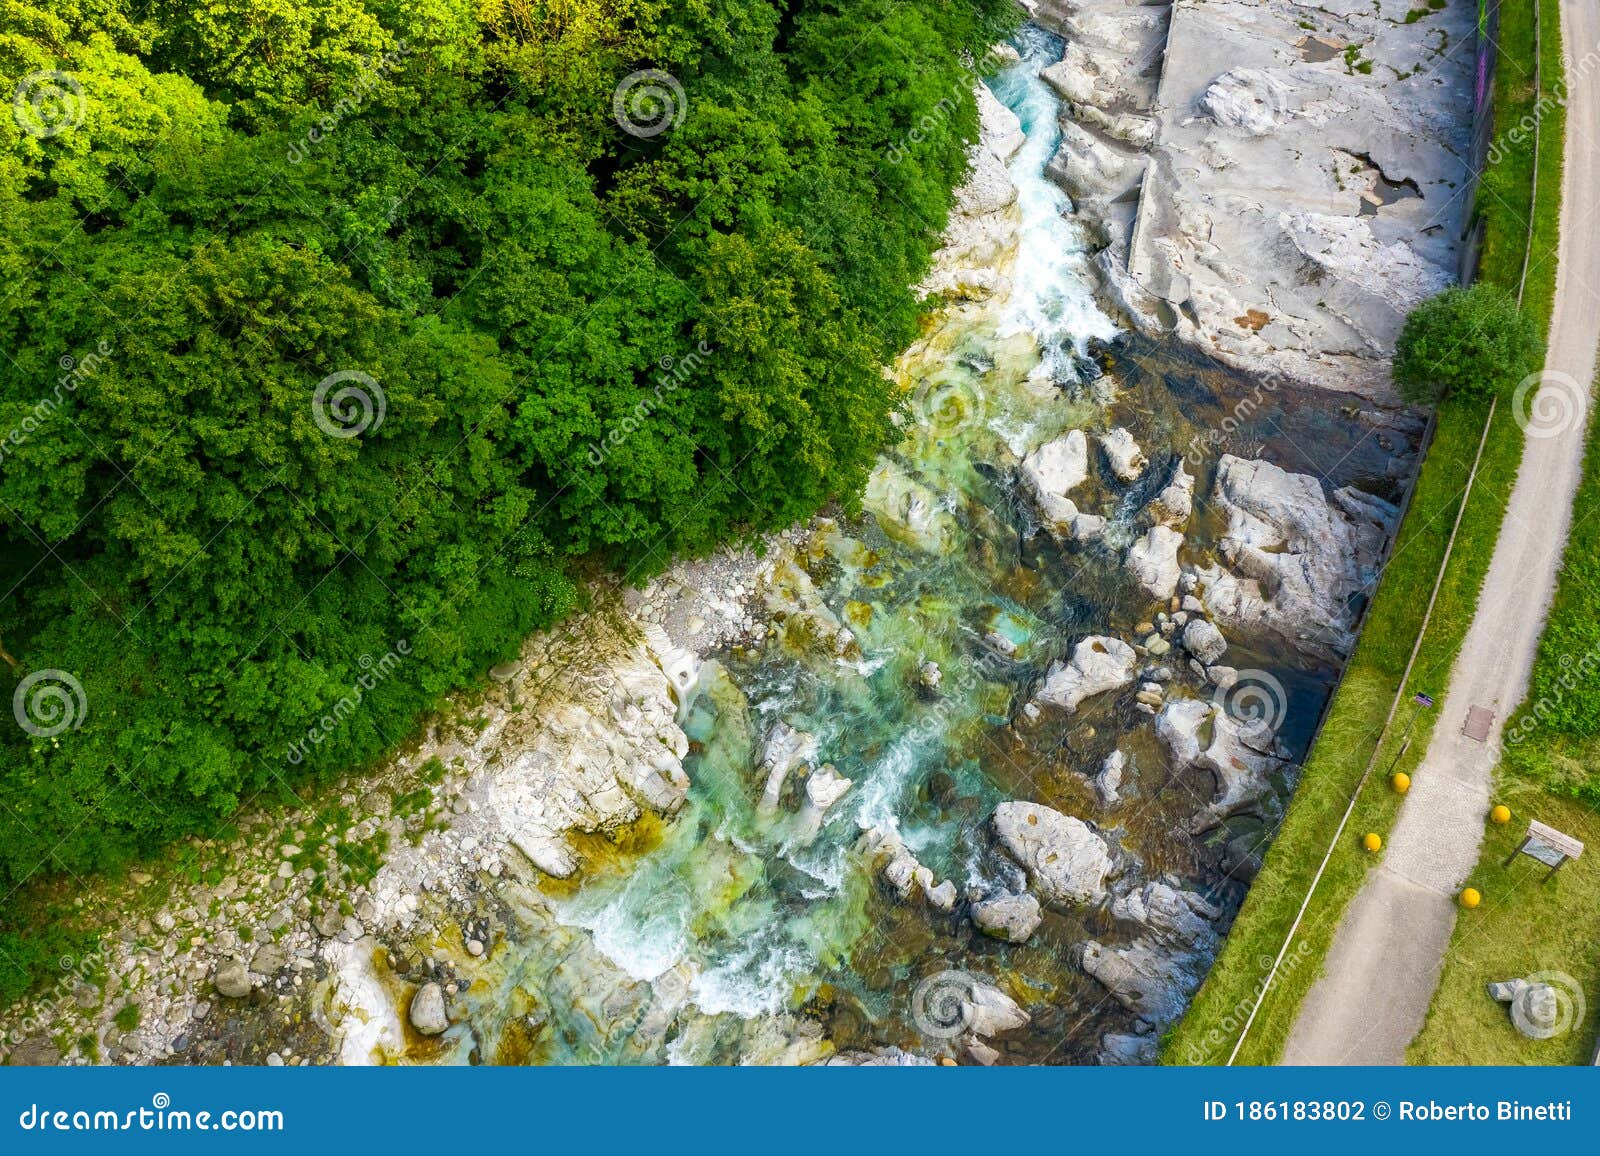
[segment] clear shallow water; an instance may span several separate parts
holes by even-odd
[[[868,496],[866,517],[816,533],[794,577],[855,640],[844,654],[803,614],[775,623],[766,644],[709,661],[682,724],[693,745],[686,766],[693,784],[685,810],[588,870],[578,884],[550,901],[563,935],[538,935],[497,957],[498,981],[470,994],[479,1058],[537,1062],[714,1062],[782,1058],[782,1041],[810,1031],[844,1048],[893,1044],[932,1056],[948,1042],[924,1035],[910,1006],[919,979],[954,968],[1000,985],[1031,1011],[1033,1023],[992,1042],[1016,1063],[1091,1060],[1105,1031],[1127,1031],[1133,1019],[1076,967],[1074,949],[1089,937],[1114,945],[1132,937],[1103,911],[1051,913],[1029,944],[1011,946],[976,934],[959,903],[951,915],[896,898],[878,879],[862,833],[892,834],[959,892],[1021,886],[1019,871],[993,850],[986,823],[999,801],[1031,799],[1101,823],[1127,886],[1166,874],[1231,910],[1244,892],[1221,866],[1229,840],[1261,843],[1274,816],[1237,819],[1198,840],[1187,823],[1214,791],[1208,774],[1174,771],[1129,692],[1090,700],[1077,714],[1024,725],[1018,714],[1047,665],[1086,632],[1127,636],[1153,609],[1124,572],[1118,549],[1134,536],[1134,517],[1168,475],[1176,448],[1220,421],[1251,384],[1210,364],[1119,333],[1090,293],[1084,240],[1065,196],[1042,176],[1059,138],[1055,99],[1037,73],[1060,54],[1059,41],[1029,29],[1022,62],[993,79],[993,92],[1020,116],[1029,139],[1010,164],[1022,232],[1007,296],[940,315],[897,369],[922,404]],[[1392,493],[1396,444],[1379,445],[1328,400],[1275,392],[1201,466],[1188,547],[1203,550],[1218,529],[1205,504],[1213,461],[1224,450],[1329,474],[1381,494]],[[1133,487],[1091,483],[1080,506],[1112,519],[1103,544],[1064,548],[1038,529],[1014,482],[1017,456],[1069,428],[1129,427],[1154,463]],[[814,765],[830,764],[853,785],[820,821],[804,807],[801,772],[774,809],[762,809],[764,738],[780,723],[815,739]],[[1272,669],[1290,698],[1283,739],[1298,755],[1308,739],[1334,675],[1234,641],[1229,663]],[[1130,804],[1107,816],[1084,780],[1114,748],[1134,759]],[[919,685],[918,671],[932,661],[943,675],[936,694]],[[903,518],[908,498],[929,511],[919,531]]]

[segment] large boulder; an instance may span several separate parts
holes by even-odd
[[[1139,925],[1152,940],[1174,951],[1208,951],[1214,949],[1218,936],[1216,923],[1222,916],[1222,910],[1194,892],[1181,891],[1162,881],[1149,881],[1141,888],[1113,899],[1110,910],[1115,917]]]
[[[1239,129],[1254,136],[1266,135],[1278,128],[1293,115],[1291,108],[1291,90],[1279,72],[1252,68],[1235,68],[1218,76],[1200,97],[1200,109],[1220,125]]]
[[[409,1006],[409,1018],[414,1030],[425,1036],[436,1036],[447,1030],[449,1025],[443,990],[437,982],[425,983],[415,994]]]
[[[762,812],[770,813],[777,808],[788,776],[800,766],[810,764],[816,756],[817,744],[815,737],[797,730],[780,720],[774,723],[766,735],[761,769],[767,774],[759,807]]]
[[[1081,964],[1086,973],[1100,982],[1122,1006],[1140,1018],[1157,1025],[1169,1024],[1181,1015],[1199,982],[1198,975],[1177,958],[1141,939],[1124,947],[1108,947],[1094,940],[1087,941],[1082,947]]]
[[[1393,505],[1349,488],[1336,491],[1330,503],[1316,477],[1289,473],[1272,464],[1224,455],[1219,462],[1214,498],[1229,520],[1219,545],[1228,569],[1213,568],[1198,574],[1205,602],[1216,621],[1248,631],[1274,633],[1311,656],[1331,660],[1348,653],[1353,641],[1358,597],[1372,585],[1390,527],[1398,515]]]
[[[1096,439],[1106,457],[1112,473],[1123,483],[1132,483],[1141,476],[1148,462],[1131,433],[1126,428],[1116,427]]]
[[[1076,643],[1070,661],[1053,663],[1035,696],[1036,701],[1071,712],[1086,698],[1128,685],[1133,681],[1138,661],[1136,652],[1126,642],[1109,636],[1090,636]]]
[[[1195,478],[1187,472],[1183,459],[1179,458],[1167,483],[1152,502],[1149,508],[1151,519],[1155,522],[1181,531],[1187,523],[1192,513]]]
[[[1210,829],[1232,814],[1252,807],[1271,792],[1271,776],[1283,769],[1288,756],[1267,720],[1239,720],[1212,702],[1195,699],[1169,699],[1156,718],[1156,732],[1167,745],[1175,768],[1201,767],[1213,773],[1217,784],[1217,795],[1195,821],[1195,831]]]
[[[1039,901],[1031,894],[1013,894],[1007,893],[991,898],[980,900],[972,904],[971,917],[974,925],[987,935],[1013,943],[1024,943],[1040,926],[1042,919]]]
[[[1088,474],[1087,439],[1082,430],[1073,430],[1042,445],[1027,455],[1021,464],[1022,484],[1032,497],[1044,525],[1054,533],[1081,541],[1094,537],[1104,529],[1105,518],[1083,513],[1068,495],[1086,480]]]
[[[1171,598],[1177,590],[1180,576],[1178,552],[1183,542],[1183,536],[1168,525],[1158,524],[1150,527],[1144,536],[1129,547],[1126,558],[1128,569],[1139,583],[1152,598],[1165,601]]]
[[[1030,884],[1046,903],[1068,906],[1080,906],[1100,902],[1106,895],[1105,881],[1113,866],[1109,850],[1101,836],[1084,821],[1037,804],[1013,801],[999,804],[993,818],[994,831],[1002,849],[1026,874]]]
[[[1227,650],[1227,644],[1220,631],[1214,624],[1204,619],[1197,618],[1191,620],[1185,625],[1182,636],[1184,647],[1204,666],[1214,665]]]

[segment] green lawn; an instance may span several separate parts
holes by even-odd
[[[1503,827],[1490,827],[1481,861],[1470,882],[1485,896],[1480,909],[1460,912],[1439,987],[1424,1027],[1407,1054],[1414,1064],[1590,1064],[1600,1010],[1600,870],[1591,855],[1600,853],[1600,815],[1586,805],[1510,779],[1503,781],[1497,799],[1513,808],[1513,822]],[[1559,986],[1583,994],[1583,1015],[1549,1040],[1530,1040],[1513,1028],[1507,1007],[1487,996],[1487,982],[1554,972]],[[1544,867],[1522,855],[1508,868],[1501,865],[1519,843],[1532,817],[1584,840],[1594,852],[1563,868],[1546,884]]]
[[[1381,772],[1396,755],[1411,706],[1404,704],[1387,736],[1382,727],[1419,629],[1484,427],[1484,408],[1449,407],[1440,413],[1434,441],[1418,478],[1416,494],[1360,639],[1306,764],[1301,785],[1218,959],[1184,1019],[1167,1035],[1162,1062],[1181,1064],[1226,1063],[1372,752],[1383,739],[1379,770],[1364,787],[1341,845],[1336,848],[1284,963],[1266,996],[1237,1061],[1270,1064],[1279,1058],[1301,1002],[1319,973],[1339,920],[1375,859],[1359,849],[1365,831],[1387,832],[1400,803]],[[1515,292],[1522,272],[1524,246],[1530,245],[1524,306],[1542,330],[1547,328],[1554,288],[1558,234],[1563,110],[1554,105],[1541,121],[1538,198],[1529,227],[1535,157],[1531,139],[1511,148],[1485,176],[1477,204],[1487,226],[1479,277]],[[1440,697],[1472,616],[1521,456],[1523,440],[1507,405],[1500,407],[1488,436],[1479,472],[1408,691],[1424,690]],[[1502,8],[1502,56],[1494,94],[1496,124],[1514,124],[1535,107],[1532,6]],[[1543,63],[1547,89],[1561,69],[1558,0],[1540,0]],[[1400,768],[1414,767],[1426,749],[1434,714],[1420,717]]]

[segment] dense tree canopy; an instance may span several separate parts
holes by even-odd
[[[1484,400],[1508,392],[1542,364],[1544,346],[1532,321],[1519,310],[1515,300],[1493,284],[1479,282],[1466,289],[1450,288],[1423,302],[1409,315],[1397,345],[1393,376],[1407,400],[1431,405],[1447,399]]]
[[[0,726],[0,882],[7,889],[38,871],[90,870],[215,823],[242,802],[302,775],[370,761],[405,734],[418,712],[577,603],[572,566],[586,558],[636,576],[737,533],[780,525],[860,486],[896,404],[879,366],[914,333],[917,305],[909,289],[925,269],[976,124],[969,68],[1008,18],[997,0],[0,0],[0,76],[16,100],[0,128],[0,656],[28,725]],[[402,640],[410,656],[363,693],[362,708],[294,762],[285,752]],[[886,159],[928,108],[958,101],[949,129]]]

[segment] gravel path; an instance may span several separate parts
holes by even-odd
[[[1456,917],[1455,896],[1477,861],[1504,718],[1522,701],[1559,566],[1582,464],[1587,386],[1594,380],[1600,293],[1600,84],[1573,69],[1573,48],[1600,44],[1600,1],[1563,0],[1561,18],[1569,91],[1557,285],[1545,382],[1533,406],[1527,448],[1472,625],[1454,669],[1430,745],[1392,833],[1383,863],[1371,873],[1336,933],[1324,974],[1309,992],[1286,1048],[1285,1062],[1296,1064],[1401,1064],[1431,1002]],[[1477,742],[1461,733],[1467,712],[1475,704],[1496,712],[1487,742]]]

